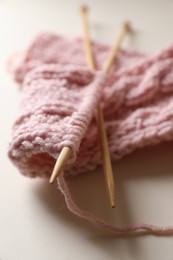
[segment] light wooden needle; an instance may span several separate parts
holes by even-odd
[[[99,131],[102,155],[103,164],[105,179],[111,206],[113,209],[115,206],[115,184],[114,179],[111,162],[109,150],[108,141],[105,128],[103,113],[102,109],[100,104],[98,104],[97,111],[97,116]],[[90,36],[89,32],[88,17],[88,9],[85,5],[81,7],[81,12],[83,28],[83,35],[86,55],[86,59],[88,67],[91,69],[95,70],[96,66],[94,61],[94,57],[92,49]],[[117,38],[116,42],[109,55],[107,61],[104,66],[102,72],[106,73],[110,70],[111,66],[115,59],[117,53],[127,32],[129,31],[129,24],[124,22],[120,33],[118,38]]]
[[[111,50],[107,60],[103,68],[103,72],[106,73],[109,71],[112,65],[112,64],[115,60],[117,54],[121,46],[124,39],[127,34],[128,33],[132,31],[129,23],[127,22],[123,22],[125,23],[122,23],[121,29],[119,34],[116,40],[115,44]]]
[[[53,183],[57,177],[58,177],[72,154],[72,149],[69,147],[64,147],[60,153],[60,154],[56,162],[49,182]],[[89,50],[92,54],[92,50],[90,42],[88,25],[87,16],[87,9],[88,8],[84,7],[82,12],[82,7],[81,9],[81,13],[84,14],[83,19],[84,40],[85,44],[85,49],[91,49]],[[108,175],[106,175],[106,179],[108,190],[113,191],[114,189],[114,180]],[[120,45],[127,31],[123,29],[122,32],[118,38],[116,42],[116,48],[114,48],[117,53],[119,46]],[[95,69],[94,59],[90,56],[88,55],[87,59],[87,63],[88,65],[91,69]],[[98,113],[100,122],[99,125],[104,124],[103,114],[102,113],[100,105],[98,105]],[[115,199],[114,193],[110,192],[109,193],[110,200],[111,202],[111,206],[114,207],[115,205]],[[105,74],[111,65],[112,61],[109,61],[107,66],[104,67],[103,71]],[[99,132],[100,130],[101,135],[105,136],[105,143],[104,147],[106,144],[106,139],[107,141],[106,133],[105,131],[101,132],[102,128],[101,126]],[[104,156],[106,163],[109,159],[110,161],[110,156],[106,157],[104,154]],[[111,58],[112,60],[113,58],[113,51],[112,53]],[[107,154],[107,150],[104,150],[104,153]],[[120,41],[119,38],[123,38]],[[120,43],[118,44],[117,45],[118,40]],[[106,169],[109,169],[108,165]],[[86,40],[88,37],[89,41]],[[101,111],[101,115],[100,116],[100,111]],[[108,154],[109,154],[109,150],[108,149]],[[126,26],[127,28],[127,23]],[[108,144],[107,147],[108,148]]]
[[[102,109],[100,105],[101,104],[98,104],[97,111],[97,118],[99,130],[100,140],[101,150],[102,154],[103,166],[106,183],[107,188],[111,207],[115,207],[115,186],[111,163],[109,150],[106,132],[104,123],[104,119]],[[82,8],[81,6],[81,13],[83,28],[83,35],[85,48],[86,58],[87,64],[89,68],[95,70],[96,66],[94,60],[94,55],[92,50],[91,41],[89,33],[88,16],[88,8],[83,6]]]
[[[51,185],[54,181],[59,175],[62,171],[66,163],[69,159],[71,155],[72,151],[70,147],[63,147],[63,148],[55,164],[51,177],[49,181],[50,184],[51,182]]]
[[[85,6],[81,6],[80,10],[81,14],[83,30],[83,34],[84,44],[86,56],[86,61],[88,68],[94,70],[96,69],[95,60],[94,62],[94,57],[91,44],[89,29],[88,22],[88,8]]]

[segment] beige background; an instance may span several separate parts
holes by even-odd
[[[77,218],[66,209],[63,196],[57,190],[56,185],[50,186],[46,181],[38,179],[33,180],[21,176],[8,159],[6,155],[11,126],[17,113],[17,108],[20,97],[20,92],[7,73],[4,65],[7,57],[15,51],[24,48],[37,32],[45,30],[50,30],[64,34],[81,35],[81,29],[78,8],[81,2],[76,0],[39,0],[35,1],[19,0],[0,0],[0,110],[1,116],[0,141],[0,260],[37,260],[78,259],[83,260],[92,259],[96,260],[115,259],[151,260],[173,259],[173,237],[162,237],[146,236],[118,238],[98,229],[91,224]],[[173,225],[173,208],[172,204],[173,192],[173,142],[169,142],[157,146],[136,151],[113,166],[116,174],[117,192],[117,206],[115,210],[110,209],[104,185],[103,175],[101,169],[70,180],[70,185],[74,193],[75,198],[79,205],[114,224],[151,223],[161,225]],[[129,19],[135,27],[136,33],[133,38],[125,43],[127,47],[150,52],[156,51],[173,41],[173,0],[150,0],[145,1],[135,0],[106,0],[84,1],[90,5],[91,11],[90,18],[93,38],[103,42],[111,44],[114,40],[120,24],[123,19]]]

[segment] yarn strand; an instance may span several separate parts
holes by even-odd
[[[89,212],[82,209],[78,207],[72,198],[72,196],[70,192],[67,184],[63,175],[63,173],[58,179],[58,186],[63,195],[64,195],[67,207],[71,212],[79,217],[84,219],[87,220],[100,228],[104,230],[112,233],[116,235],[117,236],[124,235],[122,236],[131,235],[150,234],[159,236],[168,235],[173,235],[173,226],[169,226],[161,227],[155,225],[149,224],[145,224],[141,223],[137,224],[123,226],[119,226],[113,225],[107,223],[103,220],[95,216]]]

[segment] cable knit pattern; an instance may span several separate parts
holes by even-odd
[[[173,45],[154,55],[148,55],[130,51],[120,51],[116,61],[111,71],[106,77],[100,73],[87,70],[82,40],[78,39],[70,39],[47,33],[43,33],[36,37],[28,49],[10,58],[9,69],[17,82],[22,83],[22,95],[19,115],[14,125],[12,139],[9,149],[9,157],[22,173],[31,177],[39,176],[44,177],[50,177],[55,161],[63,146],[70,146],[73,151],[73,155],[64,172],[65,175],[75,175],[93,169],[101,163],[101,157],[95,113],[98,102],[101,100],[103,108],[105,123],[112,160],[116,160],[138,148],[159,143],[163,141],[173,139]],[[113,228],[78,208],[74,203],[62,176],[59,181],[59,185],[66,199],[67,204],[70,210],[81,217],[88,219],[102,227],[117,233],[121,232],[134,233],[141,229],[145,231],[157,234],[173,232],[173,228],[159,228],[149,225],[139,225],[128,228]],[[106,58],[109,48],[93,42],[95,58],[99,70]]]

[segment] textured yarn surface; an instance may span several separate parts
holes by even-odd
[[[20,112],[17,120],[14,126],[14,133],[9,154],[10,157],[19,168],[22,173],[31,177],[39,176],[44,177],[49,177],[55,163],[55,160],[64,146],[68,146],[72,148],[73,154],[69,162],[72,166],[76,157],[81,141],[85,134],[88,126],[93,116],[93,112],[96,108],[103,84],[104,77],[98,73],[97,76],[83,68],[77,67],[61,67],[52,64],[50,65],[43,65],[28,74],[23,84],[22,99],[20,106]]]
[[[23,88],[19,116],[14,126],[13,137],[10,147],[9,155],[24,175],[34,176],[41,175],[49,177],[56,158],[64,145],[69,145],[74,150],[73,157],[77,160],[66,168],[66,174],[75,174],[95,168],[101,161],[100,147],[98,140],[98,131],[96,122],[94,118],[96,105],[101,95],[111,156],[114,161],[137,148],[152,144],[156,144],[164,140],[169,140],[173,139],[173,67],[173,45],[154,56],[148,56],[128,51],[120,52],[116,65],[105,79],[99,73],[94,74],[85,68],[85,56],[81,40],[71,40],[51,34],[40,34],[33,42],[29,48],[10,63],[14,77],[22,83]],[[95,44],[94,48],[96,59],[101,67],[108,51],[107,47]],[[74,128],[75,124],[81,124],[79,129]]]
[[[82,40],[78,39],[69,39],[44,32],[36,37],[28,49],[12,57],[9,63],[9,69],[17,82],[22,83],[22,95],[19,115],[14,125],[12,139],[9,149],[9,156],[22,173],[31,177],[39,176],[44,177],[50,177],[55,161],[63,146],[70,146],[73,151],[73,155],[64,172],[65,175],[73,175],[93,169],[101,163],[101,157],[98,136],[98,130],[95,118],[95,113],[98,102],[102,102],[106,128],[112,160],[116,160],[138,148],[159,143],[165,140],[173,140],[173,45],[154,55],[149,55],[128,51],[120,51],[116,61],[111,71],[106,77],[99,72],[95,73],[87,70]],[[63,177],[59,181],[60,190],[64,193],[68,207],[74,213],[116,233],[122,232],[133,233],[142,230],[156,234],[173,232],[172,227],[162,228],[142,224],[130,228],[114,228],[79,209],[73,202]],[[94,43],[93,46],[98,70],[102,67],[110,48]]]

